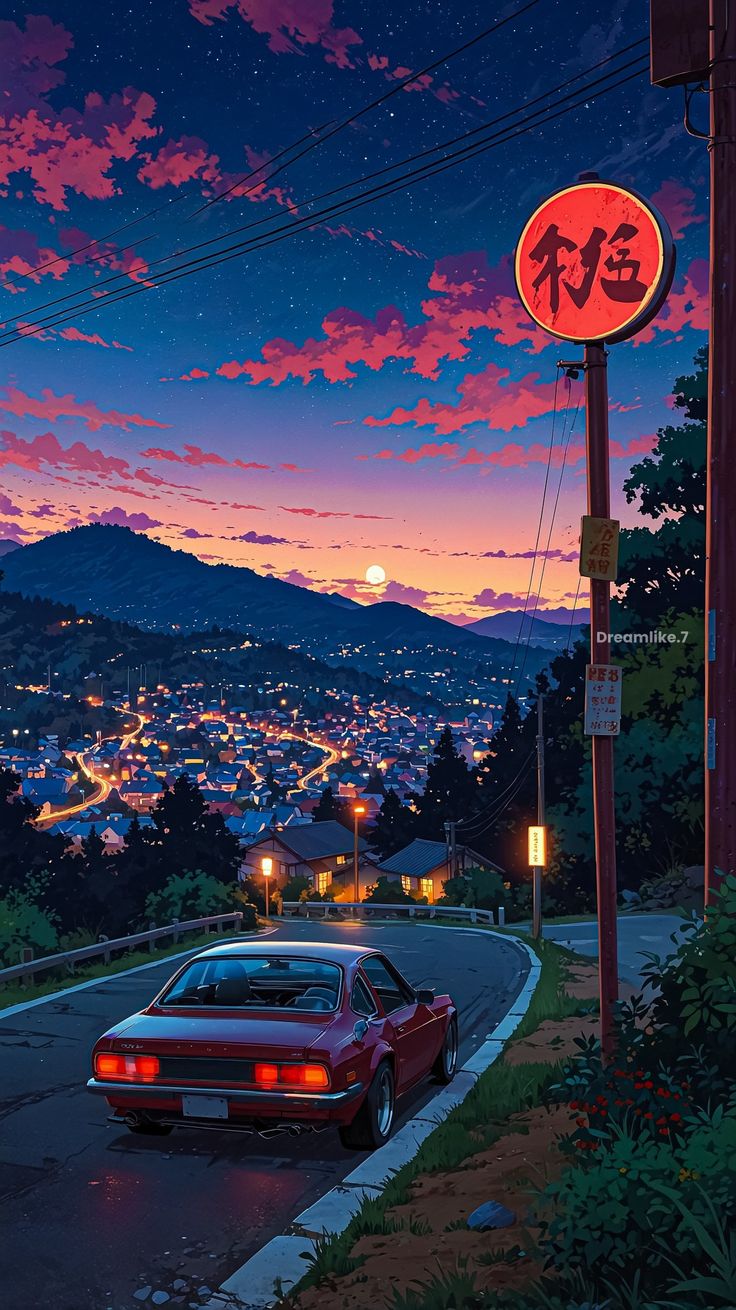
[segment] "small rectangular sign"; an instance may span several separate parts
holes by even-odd
[[[615,583],[618,565],[619,521],[595,516],[583,515],[581,520],[579,572],[581,576]]]
[[[585,735],[616,736],[620,734],[622,680],[622,671],[620,666],[608,664],[586,665],[586,679],[584,725]]]
[[[542,825],[537,825],[528,827],[528,862],[531,867],[546,867],[546,827]]]

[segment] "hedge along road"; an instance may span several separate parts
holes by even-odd
[[[107,1121],[107,1105],[86,1092],[92,1044],[104,1029],[147,1004],[181,962],[168,960],[149,968],[118,975],[4,1017],[0,1010],[0,1066],[3,1070],[0,1109],[0,1273],[4,1310],[131,1310],[144,1304],[201,1305],[246,1259],[355,1167],[361,1156],[342,1149],[336,1131],[267,1140],[228,1132],[176,1129],[168,1138],[141,1138]],[[386,952],[413,984],[451,990],[459,1009],[462,1064],[504,1016],[524,984],[530,963],[526,953],[502,936],[400,923],[328,925],[317,921],[282,921],[264,946],[280,941],[356,941]],[[400,1101],[397,1129],[438,1090],[430,1081]]]

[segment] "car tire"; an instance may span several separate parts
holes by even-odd
[[[442,1047],[432,1068],[432,1074],[438,1081],[446,1085],[452,1081],[457,1070],[458,1058],[458,1030],[457,1019],[453,1016],[448,1025]]]
[[[339,1133],[342,1145],[351,1150],[374,1150],[382,1146],[389,1139],[393,1126],[395,1106],[395,1090],[393,1070],[389,1060],[383,1060],[379,1065],[364,1101],[355,1117],[350,1124],[340,1126]]]
[[[173,1125],[149,1121],[126,1126],[130,1132],[138,1135],[155,1136],[168,1136],[173,1130]]]

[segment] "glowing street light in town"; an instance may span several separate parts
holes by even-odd
[[[356,804],[353,809],[354,819],[354,897],[356,904],[360,901],[359,872],[358,827],[360,818],[366,814],[366,806],[363,804]]]
[[[264,856],[261,861],[262,872],[264,877],[265,893],[265,911],[266,919],[270,918],[270,893],[269,880],[273,871],[273,859],[269,856]]]

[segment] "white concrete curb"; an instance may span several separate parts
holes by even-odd
[[[525,983],[510,1009],[486,1040],[462,1067],[451,1084],[440,1092],[384,1146],[370,1155],[351,1173],[295,1218],[288,1232],[273,1238],[231,1276],[207,1304],[206,1310],[222,1310],[235,1304],[238,1310],[269,1310],[279,1299],[275,1285],[287,1294],[307,1273],[306,1256],[316,1254],[320,1240],[340,1235],[360,1209],[365,1198],[379,1197],[392,1176],[416,1155],[422,1143],[466,1097],[479,1077],[500,1055],[506,1042],[528,1011],[541,971],[541,962],[528,943],[505,932],[502,940],[513,942],[529,956],[530,968]],[[437,931],[472,932],[488,937],[492,930],[432,924]]]

